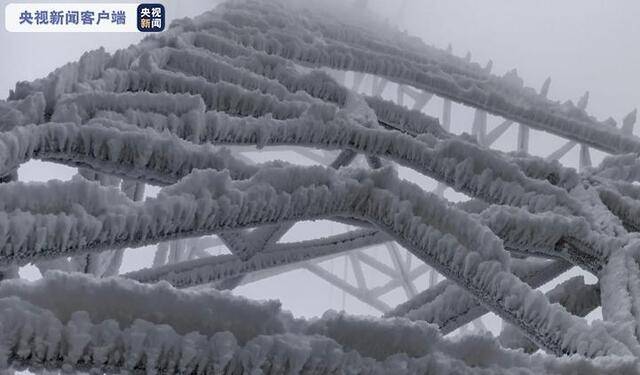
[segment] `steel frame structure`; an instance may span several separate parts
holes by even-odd
[[[4,280],[17,276],[17,266],[34,261],[42,271],[54,269],[87,273],[99,278],[116,275],[148,285],[163,280],[181,289],[205,284],[225,290],[301,267],[389,317],[436,323],[444,335],[473,322],[476,329],[484,329],[480,317],[492,310],[512,325],[503,329],[504,342],[531,352],[540,347],[555,355],[638,357],[640,345],[611,326],[593,328],[579,319],[602,303],[606,320],[634,324],[637,251],[630,232],[635,232],[633,196],[640,196],[632,187],[611,182],[635,171],[633,162],[616,155],[628,153],[633,160],[640,151],[640,139],[634,137],[635,111],[625,117],[619,129],[587,116],[588,93],[574,105],[548,101],[549,78],[537,92],[523,87],[515,71],[499,78],[491,74],[491,62],[483,68],[450,52],[419,46],[397,33],[399,48],[384,39],[384,33],[367,35],[362,28],[323,18],[326,14],[302,6],[298,19],[265,2],[247,1],[222,5],[219,11],[176,23],[170,32],[109,56],[102,49],[85,54],[78,63],[67,65],[41,80],[19,84],[0,108],[6,156],[0,172],[8,198],[20,188],[16,169],[31,157],[78,167],[79,177],[61,187],[52,182],[46,188],[57,193],[69,187],[79,192],[57,218],[76,212],[97,217],[113,208],[100,206],[108,197],[128,215],[125,220],[138,223],[179,215],[183,202],[211,184],[218,188],[203,195],[208,199],[215,196],[225,218],[194,224],[193,218],[167,219],[166,229],[137,232],[109,216],[95,228],[101,235],[89,240],[75,233],[51,244],[42,241],[43,228],[5,237],[0,257]],[[292,187],[259,174],[261,170],[308,175],[312,172],[281,164],[255,164],[245,153],[249,145],[287,151],[292,144],[300,155],[326,167],[312,170],[332,188],[335,181],[358,181],[359,175],[347,168],[361,153],[375,176],[355,188],[377,183],[375,189],[394,195],[394,206],[387,210],[368,209],[347,191],[336,200],[349,208],[326,206],[306,216],[293,204],[285,210],[264,210],[248,219],[225,206],[251,183],[263,187],[237,212],[249,212],[266,192],[291,193]],[[280,241],[296,222],[307,218],[332,220],[359,228],[314,240],[287,243]],[[566,285],[543,296],[533,290],[576,265],[599,277],[600,285],[577,285],[587,304],[574,302]],[[438,180],[434,195],[395,177],[389,187],[380,175],[388,164],[407,165]],[[158,243],[151,268],[118,275],[125,247]],[[401,345],[373,355],[363,343],[354,343],[321,324],[307,324],[303,335],[321,334],[380,361],[390,354],[412,351]],[[565,144],[544,159],[530,157],[530,127],[567,139]],[[474,107],[471,137],[450,134],[453,103]],[[484,239],[480,249],[460,261],[459,255],[476,245],[468,234],[430,211],[454,214]],[[16,201],[2,204],[46,221],[56,208],[45,203]],[[514,125],[518,130],[515,155],[497,152],[490,147]],[[340,256],[350,268],[356,285],[324,268],[321,262]],[[628,280],[629,316],[617,315],[610,302],[625,292],[616,287]],[[473,196],[466,206],[442,201],[447,186]],[[579,174],[554,162],[579,146]],[[398,288],[405,292],[407,303],[392,307],[380,297]],[[591,147],[614,155],[599,168],[591,168]],[[444,100],[439,120],[423,112],[434,96]],[[166,186],[157,200],[143,201],[146,183]],[[351,130],[349,141],[332,139],[320,126]],[[378,287],[368,280],[364,264],[390,279]],[[570,194],[589,194],[598,215],[593,215]],[[512,189],[485,187],[489,169]],[[33,367],[36,355],[17,358],[28,350],[16,350],[11,361]],[[566,231],[550,239],[536,224],[561,226]],[[366,250],[383,246],[392,262],[386,264]],[[408,229],[393,226],[408,217],[406,212],[417,213]],[[104,288],[100,281],[77,281],[89,290]],[[428,273],[429,286],[423,292],[414,281]],[[430,310],[443,305],[453,311],[435,318]],[[205,250],[224,245],[231,254],[213,255]],[[489,113],[505,119],[491,130],[488,125]],[[366,78],[371,81],[371,96],[358,94]],[[395,104],[381,100],[383,93],[396,90]],[[232,147],[232,153],[204,146],[206,142]],[[628,264],[625,280],[611,268]],[[503,278],[495,284],[482,284],[487,275]],[[435,251],[412,238],[423,234]],[[483,159],[481,172],[473,165],[473,154]],[[103,136],[107,133],[125,139],[121,145]],[[301,188],[321,192],[320,182]],[[406,206],[392,220],[383,215]],[[76,359],[76,369],[94,368]],[[128,199],[118,196],[111,187],[118,187]],[[412,111],[405,107],[408,97],[414,101]],[[431,153],[424,159],[413,147]],[[519,200],[509,195],[516,184]],[[88,196],[98,196],[97,203],[83,200]],[[203,184],[190,187],[188,177]],[[60,368],[59,359],[53,359],[50,366]],[[353,83],[346,83],[347,72],[353,75]],[[152,285],[144,293],[159,293]],[[540,305],[540,313],[525,309]],[[409,151],[393,143],[402,141]],[[436,269],[448,279],[440,281]],[[77,143],[64,138],[71,133]],[[425,262],[416,266],[414,256]]]

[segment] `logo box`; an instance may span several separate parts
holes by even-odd
[[[160,32],[164,30],[165,26],[165,8],[162,4],[156,3],[143,3],[137,6],[137,27],[140,32]]]

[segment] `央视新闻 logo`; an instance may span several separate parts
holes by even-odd
[[[137,8],[137,27],[140,32],[160,32],[164,30],[165,26],[165,7],[161,4],[148,4],[140,4]]]

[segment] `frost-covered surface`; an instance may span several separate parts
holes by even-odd
[[[256,1],[231,1],[197,18],[177,21],[168,31],[110,55],[100,48],[36,81],[18,83],[7,101],[0,102],[0,261],[3,279],[15,275],[15,266],[35,262],[41,270],[83,271],[95,277],[57,271],[34,283],[5,279],[0,284],[0,366],[144,373],[476,373],[529,373],[638,374],[640,343],[640,241],[640,189],[634,183],[640,176],[640,139],[629,134],[634,120],[629,114],[620,130],[585,113],[586,98],[577,104],[553,102],[525,86],[514,71],[502,77],[391,29],[366,13],[353,17],[353,10],[336,4],[333,12],[299,0]],[[245,275],[338,254],[393,240],[447,278],[377,319],[330,313],[313,320],[296,319],[274,302],[252,302],[215,290],[235,287]],[[521,153],[507,154],[489,149],[468,135],[456,136],[441,127],[438,119],[377,97],[365,97],[343,87],[319,67],[367,73],[425,91],[419,99],[426,103],[430,93],[539,129],[612,153],[600,166],[578,173],[557,163]],[[341,152],[330,165],[305,167],[279,161],[253,165],[232,152],[234,147],[302,147]],[[24,183],[16,180],[16,168],[33,158],[77,167],[80,173],[68,182]],[[292,243],[277,243],[296,221],[330,219],[362,227],[343,234]],[[396,163],[472,197],[467,203],[453,204],[397,176]],[[507,322],[499,339],[474,335],[455,340],[442,336],[491,311]],[[118,276],[123,248],[159,243],[152,267]],[[599,277],[598,285],[586,285],[582,279],[571,279],[544,295],[538,288],[575,265]],[[212,256],[203,253],[195,237],[216,234],[232,254]],[[601,305],[605,321],[587,322],[583,316]],[[142,200],[145,183],[162,187],[157,197]],[[365,155],[370,169],[348,167],[358,154]]]
[[[630,357],[588,359],[579,357],[557,358],[541,355],[530,356],[500,348],[495,339],[484,336],[468,337],[459,342],[443,338],[435,326],[403,319],[377,319],[353,317],[332,312],[312,321],[295,320],[274,301],[257,303],[212,290],[185,292],[174,289],[165,284],[147,286],[124,280],[106,279],[99,281],[84,276],[49,273],[39,282],[7,281],[0,288],[0,324],[3,340],[0,364],[37,369],[57,368],[115,372],[128,371],[135,373],[244,373],[254,371],[270,373],[338,373],[354,371],[373,374],[466,373],[506,374],[516,372],[527,374],[579,371],[585,374],[632,374],[635,370],[634,358]],[[55,301],[63,298],[68,302],[63,307]]]

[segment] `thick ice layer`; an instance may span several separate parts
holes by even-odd
[[[87,167],[100,172],[154,184],[164,185],[174,183],[195,169],[229,170],[234,178],[246,178],[257,171],[257,167],[248,165],[234,158],[228,149],[190,143],[168,134],[163,134],[147,129],[139,129],[135,130],[120,123],[104,120],[93,120],[90,124],[80,126],[70,123],[49,123],[20,127],[8,132],[0,133],[0,145],[3,150],[0,154],[0,174],[5,175],[9,174],[21,164],[33,158],[79,167]]]
[[[596,274],[601,269],[607,258],[612,252],[620,249],[624,242],[615,238],[601,235],[594,231],[590,230],[587,221],[582,218],[558,215],[550,213],[532,214],[522,209],[504,206],[493,206],[479,213],[480,220],[484,223],[505,242],[505,247],[513,249],[526,255],[556,257],[564,259]]]
[[[330,12],[305,1],[238,1],[193,20],[180,20],[165,32],[112,55],[96,49],[38,81],[19,83],[7,102],[0,102],[0,176],[3,182],[16,180],[15,168],[33,157],[79,167],[81,176],[67,183],[0,184],[0,264],[16,264],[60,258],[41,268],[84,269],[101,276],[115,272],[123,247],[170,241],[157,255],[185,261],[184,238],[217,233],[235,255],[193,260],[127,275],[149,282],[163,279],[180,286],[193,286],[394,239],[450,279],[395,310],[401,316],[434,322],[446,332],[492,310],[545,350],[557,354],[581,353],[587,356],[639,353],[637,237],[637,189],[610,179],[637,180],[636,154],[608,158],[600,167],[580,173],[529,155],[494,152],[465,136],[456,137],[443,130],[436,119],[380,99],[355,95],[323,72],[300,67],[323,67],[369,73],[426,91],[611,153],[638,152],[640,141],[629,133],[634,121],[630,113],[620,131],[585,114],[586,97],[579,104],[551,102],[523,84],[515,69],[501,78],[489,74],[489,70],[427,46],[361,13],[357,20],[344,21],[352,11],[340,3]],[[113,279],[100,284],[72,279],[87,290],[69,289],[90,303],[62,312],[46,298],[67,287],[60,277],[33,287],[9,283],[0,285],[54,311],[57,320],[49,320],[52,348],[49,364],[58,368],[61,362],[82,369],[103,366],[107,357],[114,370],[176,371],[174,365],[188,372],[194,369],[193,352],[208,372],[212,360],[227,371],[231,363],[238,372],[259,367],[266,372],[297,371],[313,363],[336,368],[318,370],[338,372],[348,367],[381,373],[422,373],[445,368],[463,373],[478,364],[487,372],[514,372],[520,365],[536,373],[615,371],[615,358],[590,362],[577,358],[559,361],[502,351],[492,339],[472,337],[460,344],[445,342],[430,325],[401,319],[380,321],[329,314],[315,322],[292,321],[275,308],[265,313],[275,330],[261,333],[260,318],[235,316],[235,310],[223,310],[233,336],[223,334],[210,310],[195,312],[188,323],[180,321],[180,309],[221,302],[225,297],[186,297],[165,285],[146,287]],[[604,316],[618,325],[588,325],[532,288],[566,270],[569,264],[511,260],[510,253],[562,258],[601,277]],[[292,167],[279,161],[250,167],[216,145],[297,146],[342,151],[331,167],[345,166],[360,152],[376,172]],[[337,217],[367,227],[349,234],[289,245],[272,243],[296,221]],[[476,198],[465,205],[453,206],[398,178],[385,166],[391,160]],[[41,341],[22,312],[8,314],[25,329],[5,336],[17,343],[6,355],[26,365],[38,366],[42,360]],[[141,182],[166,186],[156,198],[141,202]],[[136,314],[98,313],[102,299],[113,306],[128,305]],[[187,330],[209,323],[216,327],[195,338]],[[117,343],[105,350],[103,342],[107,336]],[[108,299],[115,289],[125,302]],[[112,186],[122,177],[124,194]],[[255,304],[247,312],[263,309],[267,305]],[[66,256],[90,254],[67,262]],[[99,344],[83,346],[90,337]],[[79,310],[90,311],[91,322]],[[159,299],[173,306],[154,305]],[[42,317],[51,312],[33,310]]]
[[[16,127],[32,123],[38,123],[44,121],[45,102],[43,93],[37,92],[21,100],[9,101],[10,102],[0,101],[0,130],[3,131],[12,129]]]
[[[600,292],[599,285],[595,284],[585,284],[583,276],[576,276],[558,285],[548,292],[546,294],[551,302],[558,303],[565,307],[570,312],[578,316],[585,316],[596,308],[600,306]],[[533,352],[539,348],[519,332],[517,328],[511,325],[504,325],[499,337],[500,343],[506,347],[516,349],[521,348],[528,352]]]
[[[574,319],[564,311],[551,305],[508,272],[508,257],[499,240],[486,228],[480,225],[463,212],[449,207],[437,197],[428,195],[416,186],[398,180],[385,169],[371,173],[354,170],[340,173],[317,167],[307,168],[262,168],[249,180],[234,182],[224,173],[203,172],[192,173],[180,182],[164,189],[156,199],[148,199],[140,204],[131,204],[122,196],[123,205],[99,207],[101,211],[79,211],[75,209],[55,215],[32,215],[16,210],[4,219],[2,234],[11,240],[11,247],[3,247],[3,260],[23,262],[38,257],[52,257],[121,246],[131,246],[197,234],[210,234],[230,229],[291,220],[310,219],[346,213],[369,220],[416,255],[462,286],[508,320],[521,326],[535,342],[556,353],[589,350],[584,354],[593,355],[624,351],[619,345],[580,347],[578,340],[602,339],[602,333],[588,328],[584,322]],[[76,207],[83,202],[70,189],[65,189],[56,200]],[[30,196],[28,185],[6,184],[7,192],[20,189],[25,195]],[[38,207],[40,203],[36,200],[27,202],[12,202],[14,209],[24,209],[26,204]],[[550,335],[559,331],[569,334],[562,342]],[[524,303],[530,298],[536,303]],[[85,188],[77,180],[78,188]]]
[[[411,374],[450,371],[463,374],[481,371],[488,374],[525,373],[564,373],[578,370],[586,374],[619,374],[634,373],[637,365],[632,357],[589,360],[582,358],[561,359],[540,355],[532,357],[499,348],[494,339],[486,337],[471,337],[455,342],[443,339],[435,327],[422,323],[413,323],[402,319],[378,320],[351,317],[335,313],[327,313],[322,318],[308,322],[301,320],[294,323],[286,313],[281,313],[273,303],[256,303],[214,291],[182,292],[164,285],[146,286],[123,280],[92,280],[86,276],[51,273],[39,282],[14,281],[0,286],[0,369],[12,365],[20,367],[72,370],[130,371],[139,372],[221,373],[255,371],[266,374],[297,373],[332,373],[346,371],[376,374]],[[242,319],[232,313],[258,314],[253,321],[264,320],[265,313],[274,318],[273,312],[292,324],[278,327],[282,332],[260,333],[266,325],[239,341],[237,335],[250,332],[251,327],[235,326],[231,323]],[[100,307],[109,306],[109,299],[118,299],[122,306],[115,316],[105,319]],[[68,299],[68,311],[47,310],[51,296]],[[180,309],[173,303],[174,298],[188,304],[207,300],[209,309]],[[157,321],[184,321],[183,332]],[[90,305],[81,299],[85,293],[95,293],[95,305]],[[165,304],[166,315],[160,315],[152,308],[159,303]],[[203,314],[203,319],[187,319],[186,314]],[[84,303],[87,310],[73,310]]]
[[[534,89],[522,87],[521,83],[514,83],[510,77],[495,77],[475,68],[470,69],[460,64],[454,67],[437,53],[408,56],[401,51],[389,53],[396,48],[373,41],[367,35],[348,42],[344,35],[358,35],[358,31],[343,25],[340,29],[345,30],[343,35],[330,34],[328,26],[319,30],[324,40],[304,40],[303,26],[272,7],[261,9],[250,7],[239,13],[229,10],[235,16],[227,18],[224,12],[199,17],[191,24],[175,25],[188,31],[202,29],[198,37],[204,38],[213,33],[240,45],[263,51],[311,66],[327,66],[335,69],[352,70],[387,77],[399,83],[408,84],[538,129],[547,131],[614,153],[640,151],[640,140],[599,122],[571,103],[560,104],[538,96]],[[268,17],[278,19],[286,25],[281,30],[265,29],[249,29],[255,23]],[[200,47],[216,47],[211,43],[204,44],[195,38],[194,43]],[[369,35],[377,35],[376,28],[369,26]],[[237,56],[247,53],[239,50],[233,54]],[[228,54],[225,50],[215,50],[219,53]]]
[[[443,333],[449,333],[483,315],[489,311],[478,300],[447,279],[420,293],[415,297],[399,305],[385,316],[402,316],[412,320],[422,320],[439,325]],[[569,263],[562,261],[548,261],[532,259],[527,261],[514,259],[512,263],[512,272],[534,289],[554,278],[571,267]]]

